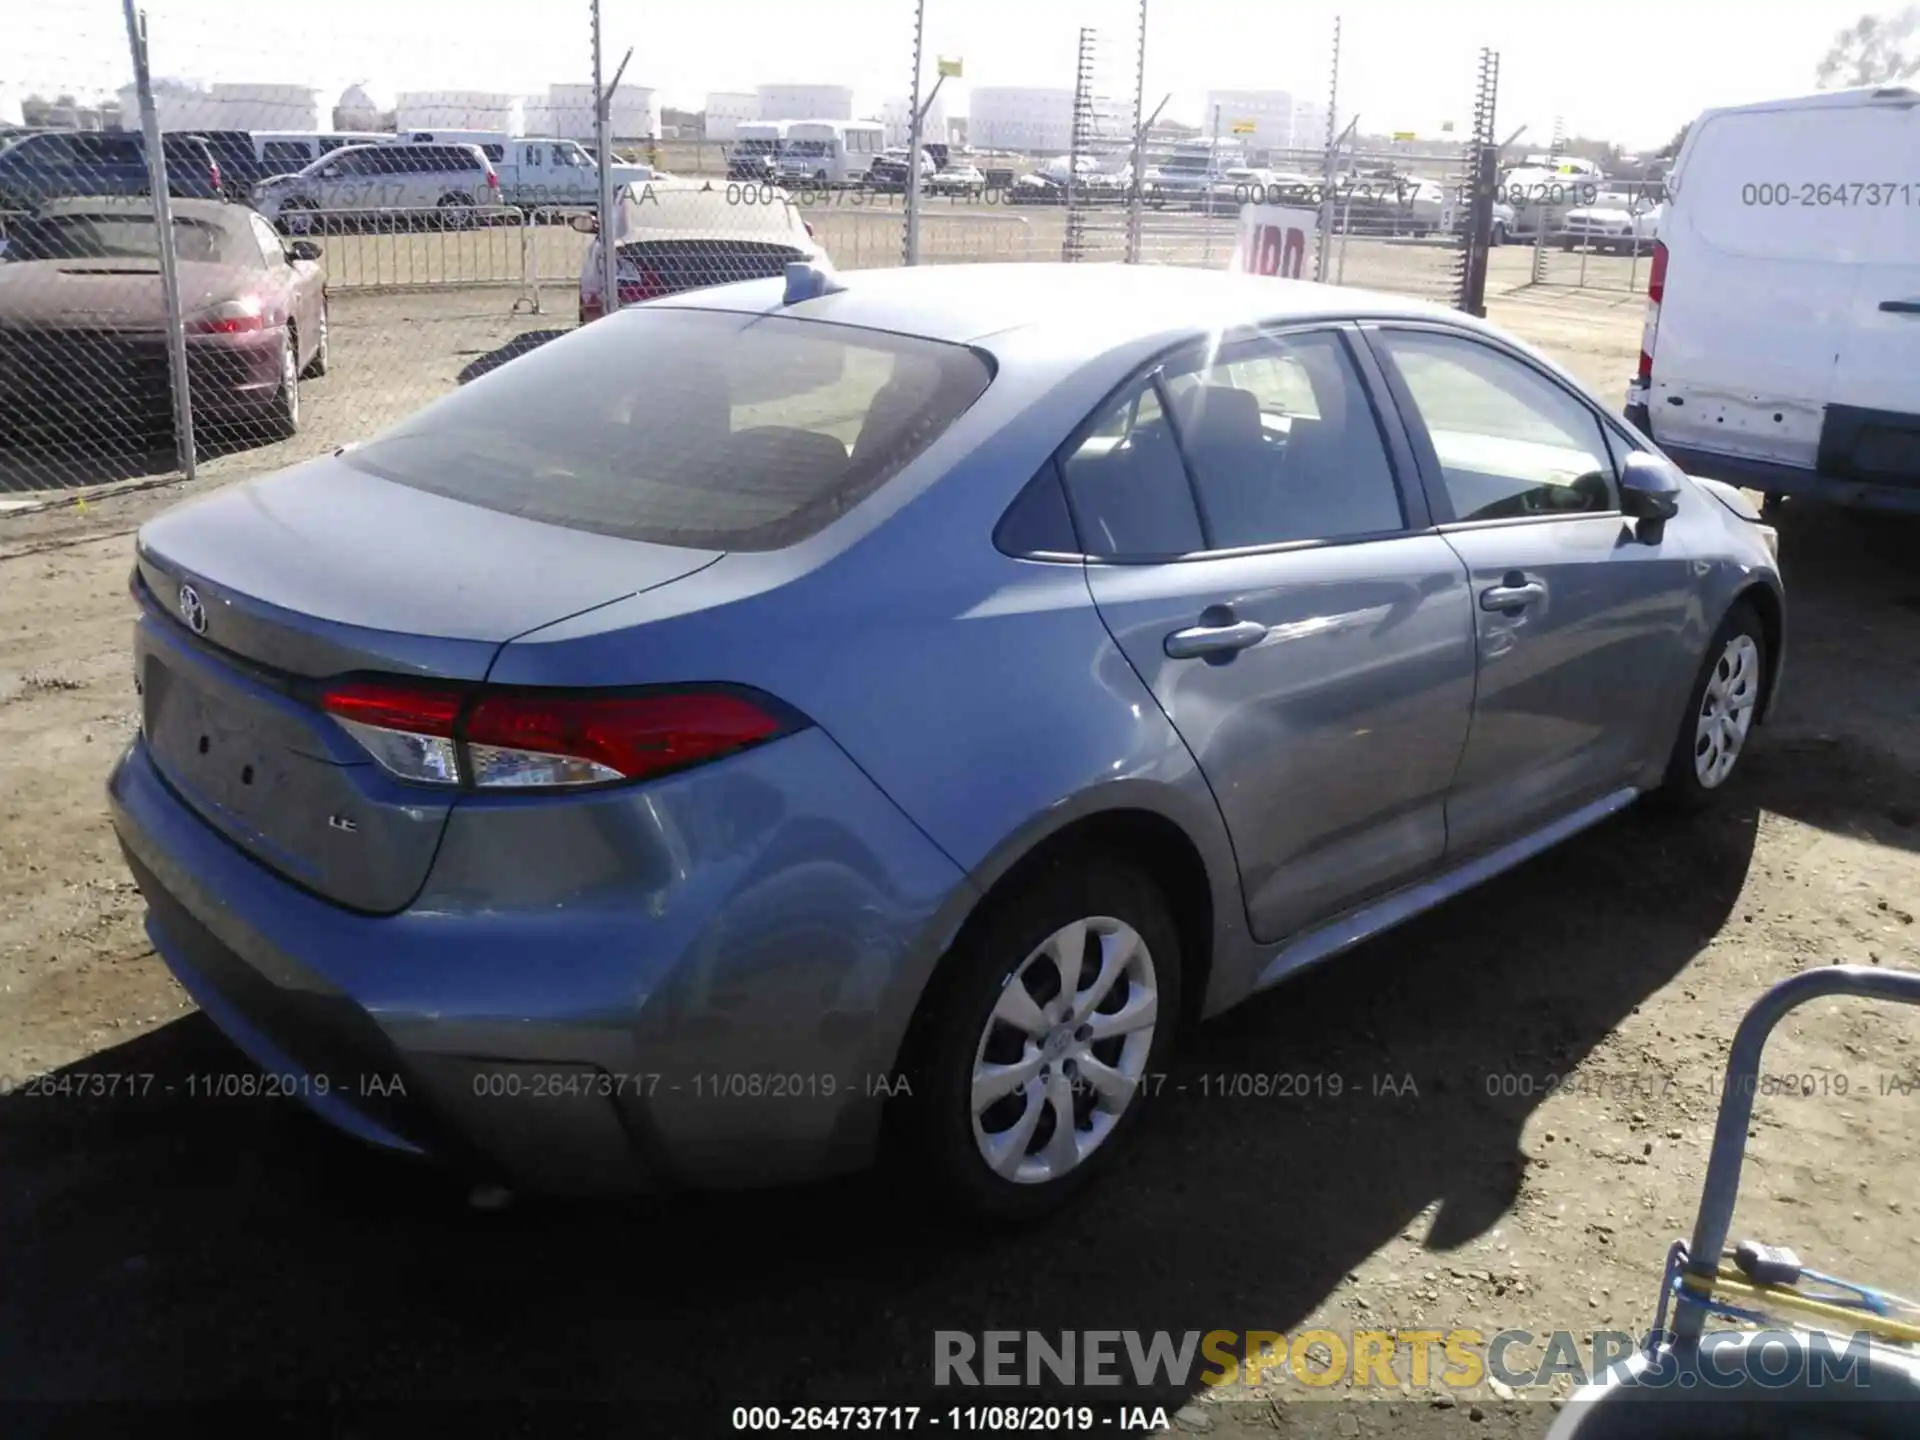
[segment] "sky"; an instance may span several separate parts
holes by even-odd
[[[1704,108],[1805,92],[1832,37],[1875,0],[1798,0],[1777,6],[1732,0],[1530,0],[1147,0],[1147,108],[1168,94],[1167,116],[1200,124],[1208,89],[1281,89],[1325,99],[1335,14],[1341,19],[1338,109],[1370,133],[1468,131],[1479,47],[1500,51],[1500,136],[1522,127],[1544,147],[1558,118],[1568,134],[1615,140],[1630,149],[1657,146]],[[367,83],[377,97],[403,90],[543,91],[550,82],[591,78],[588,0],[553,6],[478,0],[151,0],[145,6],[154,75],[323,87],[328,101],[349,82]],[[654,87],[666,105],[700,109],[706,93],[778,82],[851,85],[860,116],[909,89],[914,0],[602,0],[608,73],[631,45],[627,82]],[[931,85],[935,55],[961,57],[966,78],[941,92],[947,114],[964,114],[967,84],[1072,86],[1080,26],[1100,32],[1100,88],[1131,98],[1140,0],[925,0],[925,72]],[[0,91],[114,91],[131,78],[122,6],[112,0],[0,0]]]

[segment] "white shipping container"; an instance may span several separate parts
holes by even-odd
[[[496,92],[472,91],[428,91],[424,92],[401,92],[396,99],[396,130],[400,132],[415,130],[465,130],[496,131],[511,134],[523,133],[523,99],[519,96]]]

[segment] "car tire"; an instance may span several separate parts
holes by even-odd
[[[1507,230],[1504,222],[1496,221],[1491,225],[1489,244],[1491,248],[1501,248],[1507,243]]]
[[[314,351],[307,364],[300,374],[300,379],[317,378],[326,375],[330,365],[330,314],[328,305],[324,297],[317,323],[318,333]]]
[[[301,409],[297,333],[290,325],[282,341],[280,357],[280,383],[269,403],[266,415],[266,430],[272,439],[287,439],[297,433],[301,420]]]
[[[1182,972],[1179,932],[1157,884],[1129,864],[1096,858],[1057,863],[1000,899],[968,929],[923,997],[906,1051],[906,1088],[889,1118],[897,1150],[932,1200],[972,1220],[1003,1224],[1033,1221],[1062,1207],[1115,1162],[1136,1127],[1176,1041]],[[1071,956],[1078,938],[1077,1011],[1063,1005],[1061,955]],[[976,1110],[984,1076],[998,1069],[989,1083],[1007,1086],[1005,1094]],[[1062,1114],[1072,1116],[1073,1142],[1059,1141]]]
[[[440,197],[436,204],[441,229],[469,229],[475,224],[475,201],[471,195],[450,193]]]
[[[1768,662],[1766,633],[1754,605],[1743,598],[1731,607],[1708,645],[1671,750],[1663,784],[1657,794],[1667,808],[1687,812],[1699,810],[1715,800],[1728,788],[1748,747],[1764,692]]]
[[[320,228],[316,207],[303,200],[293,199],[284,203],[281,207],[275,223],[280,232],[288,235],[305,236],[313,233]]]

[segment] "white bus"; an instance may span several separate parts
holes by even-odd
[[[776,178],[786,184],[845,185],[864,181],[875,159],[884,150],[884,125],[875,121],[808,120],[787,122],[776,162]]]
[[[773,179],[789,123],[782,121],[755,121],[739,123],[736,137],[728,153],[727,179],[743,181],[761,181]]]

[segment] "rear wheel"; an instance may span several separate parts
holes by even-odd
[[[324,298],[317,323],[317,338],[314,353],[301,373],[302,378],[316,378],[326,374],[330,363],[330,323],[329,308]]]
[[[472,196],[458,193],[450,193],[439,198],[436,207],[444,229],[463,229],[471,227],[475,222],[475,203]]]
[[[267,408],[266,425],[268,433],[275,439],[289,438],[298,431],[301,416],[297,334],[293,327],[289,325],[283,337],[280,354],[280,382]]]
[[[911,1088],[897,1130],[934,1195],[978,1218],[1005,1221],[1032,1220],[1063,1205],[1113,1162],[1138,1123],[1153,1081],[1173,1045],[1180,1003],[1181,959],[1178,932],[1154,882],[1124,864],[1097,860],[1058,865],[1000,901],[951,956],[921,1004],[905,1070]]]
[[[1682,810],[1703,807],[1727,787],[1745,751],[1758,710],[1767,664],[1765,633],[1754,607],[1743,600],[1733,606],[1710,642],[1669,758],[1662,797]]]
[[[1497,248],[1504,246],[1507,242],[1507,229],[1504,222],[1495,220],[1492,224],[1489,243],[1491,247]]]

